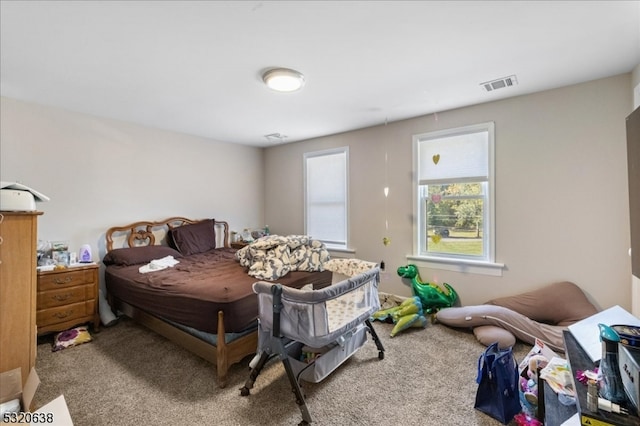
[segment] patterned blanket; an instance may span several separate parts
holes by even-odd
[[[324,270],[323,263],[330,259],[330,255],[324,244],[318,240],[312,239],[308,236],[300,235],[280,236],[275,234],[258,239],[237,251],[236,256],[241,265],[249,268],[248,274],[261,280],[272,281],[279,279],[291,271],[302,271],[311,272]]]

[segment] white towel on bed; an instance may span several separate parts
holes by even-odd
[[[169,267],[173,267],[180,262],[173,257],[174,256],[169,255],[160,259],[152,260],[149,264],[141,266],[139,269],[139,273],[146,273],[165,269]]]

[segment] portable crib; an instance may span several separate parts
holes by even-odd
[[[366,332],[370,333],[377,347],[379,359],[384,359],[384,348],[370,321],[371,315],[380,309],[378,290],[380,270],[376,267],[368,271],[318,290],[300,290],[265,282],[257,282],[252,286],[259,299],[259,333],[257,361],[241,391],[241,396],[247,396],[268,359],[277,355],[283,363],[303,419],[300,425],[312,423],[300,385],[300,380],[317,383],[324,379],[359,349],[367,340]]]

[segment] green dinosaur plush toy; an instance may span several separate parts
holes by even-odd
[[[458,297],[456,292],[448,283],[442,283],[446,290],[442,290],[438,285],[421,281],[417,266],[409,263],[408,265],[399,267],[397,271],[399,277],[411,279],[412,283],[412,290],[414,295],[420,298],[424,312],[430,314],[437,312],[438,309],[453,306]]]
[[[392,321],[395,325],[390,334],[390,337],[393,337],[402,331],[410,327],[426,327],[427,321],[423,314],[422,304],[419,297],[414,296],[403,301],[400,305],[375,312],[372,316],[373,321],[374,320],[386,321],[388,319]]]

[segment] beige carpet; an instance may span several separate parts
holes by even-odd
[[[282,364],[276,359],[271,360],[258,378],[250,396],[241,398],[239,390],[248,378],[248,358],[231,369],[226,389],[217,388],[212,365],[130,320],[121,320],[118,324],[94,334],[93,342],[57,352],[51,352],[51,335],[39,340],[36,367],[42,382],[36,396],[35,405],[39,407],[61,394],[65,395],[74,425],[296,425],[302,420]],[[429,324],[426,329],[410,329],[390,339],[391,324],[373,322],[386,350],[385,359],[379,361],[376,346],[371,339],[336,371],[319,384],[303,383],[308,409],[316,425],[500,425],[500,423],[474,409],[473,405],[477,386],[475,380],[477,360],[484,348],[470,332],[451,329],[439,324]],[[518,362],[529,352],[530,345],[518,343],[514,349]]]

